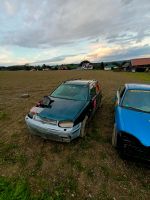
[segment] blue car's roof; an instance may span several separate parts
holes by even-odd
[[[135,90],[133,89],[138,90],[150,90],[150,84],[139,84],[131,83],[129,84],[125,84],[126,88],[126,89],[130,89]]]

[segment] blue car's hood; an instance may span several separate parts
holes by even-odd
[[[73,120],[73,122],[78,115],[85,107],[88,103],[87,101],[83,101],[69,100],[65,99],[53,98],[51,97],[52,100],[54,100],[54,102],[52,102],[50,108],[44,108],[42,112],[39,113],[39,116],[46,118],[57,120]]]
[[[120,112],[121,126],[122,131],[124,131],[131,134],[137,138],[142,144],[146,146],[150,146],[150,113],[140,112],[123,108],[120,108]]]

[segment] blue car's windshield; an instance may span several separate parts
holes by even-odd
[[[79,85],[67,84],[63,84],[59,86],[51,95],[52,97],[61,98],[73,100],[76,100],[83,101],[88,99],[89,92],[88,87],[88,85]]]
[[[150,91],[146,90],[128,90],[125,95],[122,103],[122,106],[130,109],[133,109],[145,112],[150,112]]]

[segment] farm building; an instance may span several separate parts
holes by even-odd
[[[135,71],[133,70],[138,71],[149,71],[150,69],[150,58],[140,58],[136,59],[132,59],[131,62],[132,71]]]

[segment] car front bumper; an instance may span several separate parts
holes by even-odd
[[[122,139],[123,150],[125,154],[131,157],[133,157],[143,160],[150,161],[150,147],[143,146],[143,145],[132,136],[128,134],[123,134],[121,139]]]
[[[65,142],[69,142],[74,139],[78,137],[80,135],[80,131],[81,125],[80,123],[77,125],[71,128],[62,128],[55,125],[48,124],[46,123],[42,123],[41,121],[37,121],[34,119],[29,118],[31,117],[26,116],[25,119],[27,125],[31,134],[33,135],[37,135],[45,139],[48,139],[56,141]]]

